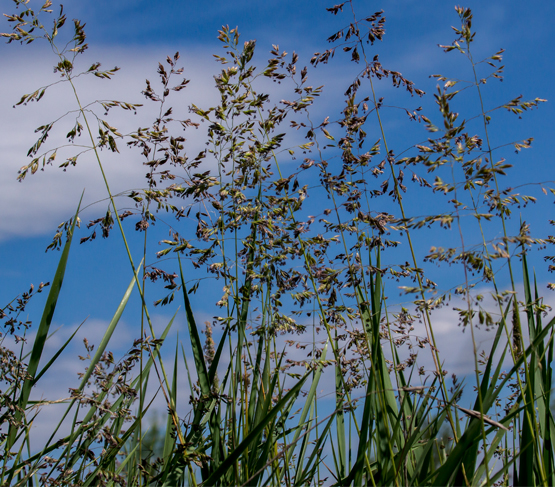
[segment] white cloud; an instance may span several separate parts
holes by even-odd
[[[48,52],[21,50],[17,57],[14,50],[5,56],[5,62],[12,70],[0,72],[0,82],[3,88],[0,98],[0,108],[10,116],[0,119],[0,152],[1,156],[0,205],[3,214],[0,220],[0,240],[51,233],[59,223],[66,220],[74,213],[81,194],[85,189],[83,208],[101,200],[105,201],[96,212],[86,211],[81,218],[96,217],[104,212],[107,205],[107,193],[97,161],[90,151],[78,158],[77,165],[64,172],[56,166],[83,150],[78,144],[87,145],[87,134],[77,139],[75,146],[60,149],[53,164],[33,175],[29,173],[23,182],[16,181],[19,168],[32,161],[25,154],[39,137],[33,130],[77,109],[77,105],[68,82],[50,87],[40,102],[12,108],[22,95],[32,93],[39,88],[60,80],[51,70],[57,58]],[[154,89],[159,91],[159,77],[156,71],[159,61],[163,62],[167,54],[158,49],[143,49],[140,55],[133,49],[104,49],[86,54],[87,64],[81,63],[80,68],[84,70],[97,59],[103,60],[102,69],[109,69],[117,65],[122,69],[110,80],[101,80],[93,76],[80,77],[77,81],[78,95],[83,106],[98,100],[115,100],[143,104],[136,114],[115,108],[104,118],[102,107],[96,106],[96,113],[125,134],[150,125],[159,115],[159,105],[145,99],[141,92],[145,87],[145,77],[150,80]],[[179,60],[185,67],[184,73],[173,78],[176,85],[183,77],[192,80],[186,89],[170,97],[168,105],[174,107],[173,116],[177,119],[188,119],[191,115],[187,108],[193,103],[200,107],[212,106],[218,102],[218,94],[214,86],[213,75],[219,72],[220,67],[209,54],[200,51]],[[99,152],[112,194],[144,187],[146,170],[140,151],[128,149],[121,141],[119,145],[120,154],[114,154],[106,150]],[[71,114],[56,124],[49,137],[38,153],[68,144],[65,136],[74,126],[76,116]],[[188,157],[194,157],[203,149],[206,138],[205,125],[197,131],[193,127],[183,134],[187,139],[186,146]],[[88,116],[93,135],[98,134],[98,126],[94,116]],[[279,93],[286,90],[279,86],[275,101],[279,101]],[[130,205],[126,200],[120,207]],[[18,79],[12,73],[19,73]]]
[[[52,70],[56,57],[43,51],[35,52],[14,46],[14,50],[4,55],[4,61],[11,69],[0,72],[0,82],[3,89],[0,95],[0,107],[5,115],[0,122],[0,172],[0,207],[3,213],[0,222],[0,239],[4,240],[20,236],[32,236],[52,232],[56,225],[70,217],[76,209],[81,193],[85,189],[84,206],[105,198],[107,194],[97,162],[90,152],[79,158],[76,167],[69,167],[65,173],[57,166],[67,158],[83,150],[77,144],[87,144],[87,134],[76,140],[76,146],[59,150],[54,165],[33,175],[29,174],[21,184],[16,181],[18,170],[32,160],[25,155],[40,134],[32,133],[37,127],[48,123],[77,108],[70,85],[64,82],[49,88],[40,102],[12,108],[22,95],[32,93],[38,88],[59,80]],[[135,50],[113,49],[86,54],[89,64],[80,66],[85,69],[97,59],[104,60],[101,67],[106,70],[116,65],[123,67],[111,81],[89,76],[77,79],[77,89],[83,105],[99,100],[118,100],[145,105],[135,114],[115,108],[105,118],[101,107],[96,107],[96,113],[125,134],[142,127],[148,127],[158,115],[159,106],[145,99],[141,92],[145,87],[145,77],[149,76],[154,88],[158,88],[158,76],[155,72],[159,61],[165,59],[166,54],[154,49],[143,51],[140,57]],[[113,193],[143,187],[146,171],[139,151],[129,149],[120,143],[120,154],[112,154],[105,150],[100,153],[106,174]],[[184,58],[189,67],[183,75],[193,78],[190,86],[175,98],[178,104],[174,111],[175,118],[189,118],[187,107],[192,101],[201,106],[208,103],[213,95],[211,74],[217,72],[217,65],[206,56]],[[75,116],[70,115],[56,125],[39,153],[67,143],[64,136],[74,125]],[[188,146],[195,154],[202,149],[202,142],[191,130],[186,136],[192,136]],[[98,126],[93,116],[89,116],[93,135],[98,134]],[[181,80],[176,76],[175,83]]]
[[[0,207],[3,213],[0,222],[0,240],[51,233],[59,223],[68,219],[75,211],[81,192],[85,190],[83,207],[105,198],[107,194],[98,164],[91,152],[79,157],[76,167],[69,167],[65,173],[56,166],[83,149],[76,147],[60,149],[52,167],[27,176],[21,184],[16,181],[18,169],[32,160],[24,156],[37,139],[36,128],[52,121],[77,108],[71,88],[67,83],[60,83],[48,89],[41,102],[12,108],[22,95],[32,93],[38,88],[61,80],[52,70],[58,58],[43,45],[37,43],[27,47],[2,46],[3,61],[11,69],[0,72],[0,109],[9,115],[0,119]],[[97,100],[117,100],[143,104],[136,115],[115,107],[105,119],[124,134],[134,131],[139,127],[148,127],[158,115],[159,107],[140,94],[145,87],[145,77],[150,80],[154,89],[159,89],[157,66],[169,54],[166,48],[152,47],[137,49],[120,47],[104,48],[87,50],[76,65],[75,72],[85,71],[94,61],[102,61],[102,70],[118,66],[122,69],[110,80],[101,80],[93,76],[77,78],[77,91],[83,106]],[[191,115],[187,108],[193,103],[201,107],[213,106],[220,100],[212,78],[222,67],[214,61],[211,51],[196,48],[191,54],[184,54],[180,62],[185,68],[183,76],[192,81],[186,89],[170,97],[169,104],[174,106],[175,119],[188,119]],[[332,65],[309,70],[309,81],[314,86],[325,85],[322,98],[317,100],[311,115],[314,124],[329,115],[331,120],[339,118],[343,103],[343,91],[353,81],[356,70],[337,68],[348,61],[336,59]],[[145,186],[143,159],[138,150],[131,150],[119,143],[120,154],[113,154],[105,150],[99,153],[113,194]],[[65,134],[73,128],[75,116],[71,114],[56,125],[39,153],[66,144]],[[272,94],[272,103],[295,97],[291,83],[276,84],[261,79],[258,88]],[[192,158],[205,147],[206,125],[197,130],[191,128],[185,133],[187,154]],[[291,133],[287,143],[305,143],[303,130]],[[394,89],[388,81],[380,85],[380,95],[393,93]],[[95,213],[85,212],[82,218],[97,217],[105,212],[106,202]],[[398,110],[388,122],[398,126],[397,118],[406,116]],[[88,116],[94,136],[99,132],[93,116]],[[259,47],[260,64],[265,61],[265,50]],[[76,143],[86,144],[87,137],[85,133]],[[96,114],[104,118],[102,107],[96,107]],[[409,103],[414,108],[421,102],[415,98]]]

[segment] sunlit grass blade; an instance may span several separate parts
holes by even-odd
[[[309,469],[311,464],[305,461],[310,441],[310,434],[306,434],[302,437],[302,441],[297,454],[297,461],[294,475],[296,480],[304,476],[303,469]],[[314,404],[310,404],[310,416],[305,425],[300,420],[296,430],[296,435],[304,430],[307,433],[310,431],[310,427],[315,423],[314,412],[316,408]],[[289,446],[286,458],[292,456],[295,449],[296,438],[295,437]],[[284,468],[281,477],[286,473],[286,468]],[[330,420],[329,425],[331,425],[333,421]],[[285,463],[285,467],[289,465],[289,463]],[[314,453],[314,448],[311,452]],[[319,439],[321,439],[320,435]]]
[[[116,310],[99,344],[88,368],[83,377],[79,386],[79,390],[83,390],[96,366],[106,349],[126,307],[133,290],[135,282],[135,277],[133,277],[123,296],[121,301]],[[143,263],[142,260],[136,270],[137,276]]]
[[[485,476],[486,469],[486,465],[491,465],[490,462],[495,460],[495,456],[498,455],[498,448],[502,441],[506,436],[506,432],[502,429],[498,429],[494,437],[488,445],[487,451],[484,455],[484,457],[476,469],[471,483],[475,485],[479,484]],[[504,423],[507,425],[511,417],[509,416],[504,419]],[[505,472],[509,467],[509,465],[505,464]],[[513,413],[515,415],[520,411],[518,410]],[[490,476],[490,480],[492,481],[495,479]],[[485,457],[487,454],[487,460]]]
[[[186,441],[192,441],[194,445],[201,440],[202,434],[200,423],[206,411],[206,406],[205,402],[209,399],[211,391],[209,374],[207,369],[202,345],[198,329],[191,306],[183,273],[181,262],[178,255],[180,271],[180,276],[189,332],[197,376],[201,391],[201,398],[194,411],[192,431]],[[181,477],[176,477],[177,472],[184,474],[183,459],[176,456],[172,462],[171,472],[169,472],[171,481],[175,483],[181,482]],[[215,427],[212,421],[208,426]],[[202,470],[208,475],[206,467]],[[215,367],[213,370],[215,375]]]
[[[542,457],[538,455],[539,451],[539,438],[540,434],[537,420],[541,421],[545,415],[544,408],[541,372],[538,361],[543,354],[544,345],[543,340],[530,352],[529,362],[524,362],[526,381],[523,393],[524,413],[522,419],[522,429],[520,433],[520,453],[518,473],[518,477],[515,481],[515,485],[524,486],[537,484],[545,484],[545,475],[542,464]],[[522,256],[525,303],[528,326],[529,342],[534,341],[539,330],[536,326],[528,267],[525,249],[523,249]],[[536,415],[536,409],[538,413],[538,419]]]
[[[554,420],[550,402],[552,390],[553,371],[551,366],[553,359],[553,331],[549,340],[545,347],[543,342],[538,349],[538,362],[536,384],[540,385],[537,392],[541,395],[537,398],[538,404],[538,416],[540,433],[543,439],[541,447],[541,453],[543,464],[545,480],[549,485],[555,485],[555,452],[553,442],[553,433],[552,428],[554,424]],[[541,330],[542,324],[542,314],[539,307],[535,314],[536,328]],[[540,304],[540,299],[537,287],[536,277],[534,277],[535,302]]]
[[[133,448],[126,454],[121,462],[115,470],[115,474],[118,475],[122,474],[123,471],[127,469],[129,472],[128,464],[133,461],[138,453],[139,448],[140,444],[137,441]],[[111,487],[115,485],[113,481],[108,482],[108,487]],[[135,478],[132,476],[126,475],[127,480]]]
[[[217,348],[211,363],[208,371],[209,383],[213,385],[217,372],[217,370],[226,341],[229,334],[229,327],[226,327],[220,340],[220,342]]]

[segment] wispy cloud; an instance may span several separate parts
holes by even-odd
[[[0,82],[3,88],[0,94],[0,107],[6,115],[0,122],[0,150],[1,154],[0,203],[3,213],[0,223],[0,239],[38,235],[53,231],[57,224],[69,218],[75,209],[81,193],[85,190],[84,206],[106,198],[107,194],[96,159],[90,151],[78,158],[77,165],[64,172],[56,166],[90,146],[86,133],[71,146],[64,136],[75,124],[77,105],[70,86],[64,82],[49,88],[41,102],[12,108],[23,94],[33,93],[36,89],[59,80],[51,71],[57,59],[46,52],[19,51],[20,56],[11,55],[4,59],[11,69],[0,72]],[[145,87],[145,78],[149,77],[156,89],[158,62],[165,59],[167,53],[153,49],[138,56],[135,50],[97,51],[88,56],[90,64],[97,59],[103,59],[102,68],[123,67],[112,80],[101,80],[92,76],[78,78],[77,87],[82,105],[87,105],[97,100],[116,100],[143,104],[137,115],[115,108],[105,118],[101,106],[95,106],[96,114],[125,134],[150,125],[158,115],[159,107],[145,99],[140,93]],[[104,150],[100,154],[113,193],[143,187],[145,170],[142,157],[137,150],[131,150],[121,143],[118,155]],[[180,97],[173,111],[177,118],[189,118],[188,107],[193,100],[201,106],[213,100],[212,73],[216,72],[214,64],[204,56],[200,59],[185,59],[186,63],[196,67],[183,75],[192,77],[191,86],[185,95]],[[37,139],[36,128],[58,119],[66,114],[54,127],[52,133],[36,155],[63,145],[52,166],[27,177],[19,184],[16,179],[20,168],[32,161],[25,154]],[[98,134],[98,124],[94,115],[88,114],[93,135]],[[201,150],[203,141],[194,138],[188,143],[192,150]]]

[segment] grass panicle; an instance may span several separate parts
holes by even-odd
[[[71,268],[70,247],[82,220],[83,196],[71,219],[59,226],[49,249],[63,249],[36,334],[27,333],[32,323],[19,318],[29,301],[48,284],[22,294],[2,308],[0,417],[1,485],[321,486],[555,485],[555,424],[551,406],[554,318],[539,292],[537,279],[529,264],[533,250],[554,242],[532,236],[529,224],[510,218],[515,209],[538,200],[509,187],[512,164],[497,155],[508,144],[518,152],[531,146],[532,137],[496,147],[490,142],[494,112],[503,109],[519,116],[546,101],[514,99],[487,111],[485,82],[503,79],[502,50],[478,62],[473,58],[475,37],[470,9],[455,7],[460,23],[453,43],[439,46],[449,55],[458,55],[468,68],[469,81],[436,74],[437,90],[430,96],[396,70],[381,65],[376,49],[385,39],[385,12],[359,17],[361,7],[351,0],[327,9],[348,25],[327,38],[331,47],[312,56],[309,67],[298,68],[299,57],[272,46],[269,61],[260,64],[256,41],[239,42],[239,31],[225,26],[217,33],[226,54],[214,56],[223,67],[214,78],[219,101],[209,109],[191,103],[189,119],[177,119],[170,104],[188,84],[177,52],[158,65],[159,85],[147,81],[143,94],[159,113],[152,125],[124,135],[109,121],[110,110],[139,111],[143,105],[113,100],[82,106],[80,81],[85,75],[110,80],[119,68],[102,71],[98,62],[82,73],[75,71],[87,48],[84,23],[74,19],[72,35],[62,6],[55,16],[50,0],[37,10],[30,1],[13,0],[18,12],[5,15],[14,28],[2,37],[25,45],[40,39],[51,47],[72,108],[63,116],[38,128],[39,138],[27,152],[32,161],[20,169],[20,182],[51,164],[78,139],[81,152],[68,155],[60,167],[69,170],[90,153],[98,166],[107,195],[100,217],[90,221],[81,244],[93,245],[98,230],[107,239],[116,225],[128,259],[129,284],[96,348],[85,339],[87,367],[65,399],[37,400],[32,388],[49,380],[52,366],[67,355],[76,330],[50,358],[44,354],[66,271]],[[439,311],[450,306],[454,340],[457,320],[471,334],[473,373],[462,380],[448,375],[449,361],[438,346]],[[387,123],[393,105],[379,94],[386,82],[405,91],[410,100],[433,99],[439,112],[424,114],[422,109],[402,108],[411,122],[418,122],[422,141],[409,147]],[[141,153],[147,170],[145,187],[113,194],[101,150],[117,154],[122,143]],[[316,122],[323,88],[309,83],[319,66],[332,62],[354,80],[334,98],[343,101],[340,119]],[[140,332],[121,359],[109,351],[122,316],[131,312],[130,296],[139,293]],[[44,445],[32,441],[41,408],[64,406]],[[50,148],[46,139],[70,117],[73,128],[64,147]],[[207,148],[194,156],[187,156],[187,131],[202,128]],[[162,330],[155,324],[153,306],[174,306],[182,303]],[[166,225],[169,233],[154,253],[159,260],[151,263],[155,223]],[[282,84],[289,93],[277,104],[267,92],[268,80]],[[481,352],[476,334],[481,326],[491,329],[491,349]],[[199,316],[216,289],[224,289],[204,315],[217,315],[201,329]],[[41,100],[52,84],[21,97],[18,105]],[[150,420],[157,399],[166,405],[162,424]],[[470,110],[470,92],[479,99],[479,112],[459,114],[455,109]],[[170,359],[162,351],[174,346],[171,330],[183,321]],[[142,241],[142,253],[134,255],[131,239]],[[180,393],[189,387],[189,402],[185,404]],[[55,17],[50,30],[42,22]],[[146,292],[157,295],[152,306]],[[400,288],[402,299],[392,302]]]

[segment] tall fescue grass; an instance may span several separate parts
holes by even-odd
[[[226,486],[277,485],[555,485],[553,437],[555,429],[551,406],[554,317],[550,319],[526,260],[530,247],[548,243],[530,236],[528,225],[510,218],[513,206],[534,200],[501,186],[511,165],[497,159],[489,140],[491,110],[484,109],[484,84],[502,77],[501,51],[479,63],[473,59],[472,13],[457,6],[460,23],[453,43],[441,47],[467,63],[470,82],[437,75],[437,116],[406,108],[407,117],[429,131],[418,146],[394,149],[384,125],[391,103],[380,98],[379,84],[390,83],[416,97],[426,96],[411,81],[381,65],[373,47],[386,33],[382,12],[358,18],[352,1],[327,10],[345,18],[348,26],[330,37],[331,48],[312,57],[312,66],[333,62],[342,50],[356,65],[354,82],[346,88],[343,119],[313,123],[310,110],[323,90],[309,85],[307,68],[297,67],[298,57],[273,48],[267,65],[254,71],[255,41],[240,43],[238,30],[225,27],[218,34],[226,53],[216,58],[224,65],[215,82],[221,102],[213,108],[191,107],[194,119],[175,120],[168,99],[187,87],[177,53],[159,65],[160,88],[148,83],[143,95],[161,109],[153,125],[125,136],[80,101],[75,62],[87,48],[82,22],[75,20],[71,42],[60,41],[66,19],[62,10],[50,30],[41,23],[51,12],[49,1],[37,11],[27,1],[15,0],[18,11],[7,18],[15,27],[6,39],[28,43],[40,38],[50,44],[58,57],[56,68],[76,103],[68,142],[87,139],[103,177],[109,199],[106,215],[91,222],[82,243],[93,240],[98,229],[106,238],[115,224],[121,233],[129,260],[129,284],[100,344],[87,345],[91,360],[79,383],[69,385],[65,412],[44,445],[31,443],[37,411],[51,404],[30,399],[34,387],[47,376],[75,334],[51,358],[43,353],[70,258],[81,206],[57,233],[50,247],[63,249],[33,343],[10,349],[5,338],[30,326],[18,318],[38,288],[20,296],[3,308],[1,419],[1,485],[222,485]],[[434,311],[448,305],[453,294],[460,324],[474,337],[476,326],[489,326],[495,339],[484,357],[474,345],[475,386],[471,405],[459,404],[464,384],[448,374],[435,338]],[[101,148],[116,152],[123,140],[142,151],[148,171],[146,188],[126,193],[136,204],[133,212],[117,210],[125,204],[113,194],[103,168]],[[148,280],[163,280],[168,292],[154,304],[173,306],[179,299],[184,305],[192,356],[178,343],[172,361],[163,360],[160,352],[176,315],[160,334],[152,323],[152,305],[144,298]],[[141,296],[141,331],[128,354],[117,362],[109,351],[110,341],[134,289]],[[158,256],[174,256],[171,272],[148,264],[147,234],[162,209],[176,218]],[[201,327],[192,311],[207,270],[223,288],[218,319]],[[57,149],[46,149],[45,140],[57,122],[39,127],[40,138],[29,151],[32,162],[21,169],[20,180],[55,161]],[[147,385],[159,387],[167,406],[166,424],[153,434],[144,419],[151,406]],[[275,105],[258,88],[264,79],[291,84],[292,97]],[[206,128],[207,150],[187,157],[185,134],[195,127]],[[472,91],[480,97],[480,113],[460,115],[451,108]],[[189,405],[177,404],[180,361],[186,369],[192,395]],[[432,226],[438,242],[422,260],[419,256],[420,234]],[[514,99],[501,107],[519,114],[545,101]],[[424,273],[429,261],[445,266],[445,281],[437,285]],[[492,292],[497,312],[485,308],[475,286],[482,280]],[[104,110],[137,110],[140,106],[114,100],[95,102]],[[459,246],[441,248],[441,229],[460,233]],[[435,370],[419,368],[415,348],[431,355]],[[417,202],[427,198],[441,211],[421,217]],[[144,237],[143,256],[132,255],[127,239]],[[109,80],[117,70],[101,71],[97,62],[85,73]],[[400,286],[407,294],[402,308],[387,301]],[[41,100],[48,86],[23,96],[18,104]],[[136,230],[145,234],[131,237],[122,220],[134,214]],[[332,383],[333,403],[317,393]],[[475,133],[465,126],[472,116],[482,123]],[[426,336],[415,338],[412,332],[420,320]],[[71,154],[60,166],[67,168],[80,162]],[[529,140],[510,142],[519,150],[530,146]],[[70,424],[70,434],[60,437],[61,427]]]

